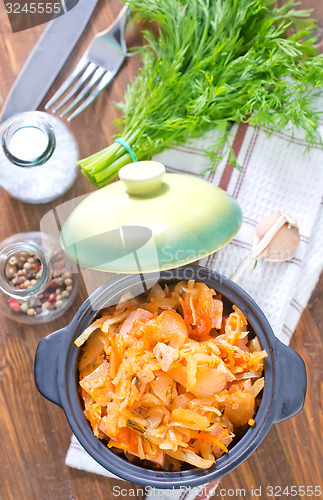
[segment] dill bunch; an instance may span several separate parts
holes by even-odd
[[[120,134],[130,145],[139,160],[145,160],[176,143],[183,144],[189,139],[201,136],[211,129],[220,132],[213,147],[207,153],[210,157],[210,168],[214,169],[223,157],[223,151],[228,142],[231,122],[246,122],[271,129],[283,129],[289,122],[304,129],[309,146],[319,142],[318,123],[321,114],[314,106],[315,96],[320,93],[323,80],[323,54],[318,54],[313,47],[316,22],[309,18],[309,11],[296,10],[298,3],[292,0],[280,7],[273,0],[148,0],[129,0],[137,18],[157,23],[158,29],[155,35],[152,30],[144,30],[145,45],[136,49],[140,52],[142,63],[138,75],[126,90],[124,102],[117,105],[123,112],[117,124]],[[131,157],[120,143],[114,143],[105,149],[79,162],[82,171],[91,182],[101,188],[116,177],[120,168],[131,161]],[[230,161],[236,165],[236,160],[231,150]]]

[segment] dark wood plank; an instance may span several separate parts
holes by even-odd
[[[62,318],[46,325],[35,327],[20,325],[1,317],[0,332],[0,440],[1,444],[0,463],[0,498],[4,500],[80,500],[94,498],[105,500],[113,498],[113,485],[119,484],[129,490],[133,486],[88,473],[67,468],[64,462],[71,436],[71,432],[62,410],[42,398],[36,390],[33,377],[33,359],[38,342],[44,336],[68,323],[85,297],[87,292],[82,287],[80,295],[71,310]],[[308,394],[304,410],[297,416],[272,428],[262,444],[244,464],[221,481],[222,494],[217,497],[228,498],[223,490],[246,489],[245,498],[271,498],[265,495],[267,486],[302,486],[319,485],[322,481],[322,468],[323,458],[320,446],[320,435],[322,429],[322,346],[323,313],[322,302],[323,278],[313,294],[310,306],[305,311],[291,344],[303,357],[307,365],[309,385]],[[121,100],[127,84],[136,74],[139,62],[137,58],[130,58],[126,63],[113,83],[84,114],[69,125],[79,141],[81,157],[90,154],[110,143],[115,130],[113,123],[118,114],[112,102]],[[0,4],[0,105],[2,104],[29,53],[44,27],[42,26],[23,32],[12,34],[2,1]],[[26,230],[38,230],[41,217],[50,209],[65,200],[93,190],[92,186],[80,175],[74,186],[65,196],[51,204],[33,206],[14,201],[5,191],[0,191],[0,240],[14,233]],[[121,4],[116,0],[110,0],[99,5],[92,17],[91,22],[54,84],[46,99],[59,87],[69,73],[95,33],[106,28],[118,13]],[[308,7],[315,7],[317,16],[323,21],[322,0],[304,0],[303,4]],[[141,39],[136,29],[129,26],[127,36],[130,45],[139,44]],[[255,495],[251,487],[262,488],[262,495]]]
[[[68,323],[86,296],[84,288],[73,307],[63,318],[43,326],[22,326],[1,317],[0,342],[0,435],[1,444],[0,469],[2,476],[0,487],[0,498],[7,500],[57,499],[64,500],[94,498],[106,499],[112,497],[112,487],[117,481],[111,482],[107,478],[70,469],[64,463],[71,436],[71,431],[62,410],[42,398],[36,389],[33,377],[33,359],[38,342],[44,336]],[[113,103],[121,99],[127,83],[136,73],[139,61],[134,58],[123,66],[118,77],[96,103],[83,113],[82,119],[73,121],[71,128],[78,140],[82,157],[108,144],[115,131],[113,124],[118,115]],[[80,175],[74,186],[65,196],[51,204],[36,206],[24,204],[12,199],[6,192],[0,190],[0,234],[2,239],[12,234],[26,230],[38,230],[41,217],[59,203],[93,190],[92,186]],[[44,27],[39,27],[12,35],[2,2],[0,8],[0,30],[1,44],[0,105],[4,101],[15,79]],[[91,22],[49,93],[48,99],[60,85],[75,65],[78,55],[83,53],[95,33],[104,29],[113,21],[121,7],[117,0],[101,4],[92,17]],[[129,34],[132,43],[139,44],[140,40],[136,30],[130,27]],[[121,483],[127,489],[128,483]]]

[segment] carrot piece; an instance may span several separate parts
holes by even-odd
[[[115,439],[121,443],[127,442],[129,440],[130,434],[130,429],[127,427],[121,427],[119,429]]]
[[[211,442],[213,444],[217,446],[226,453],[228,453],[228,449],[227,448],[223,443],[206,432],[198,432],[196,433],[191,433],[192,438],[195,439],[200,439],[207,442]]]
[[[131,451],[131,448],[129,444],[123,443],[118,442],[111,439],[110,439],[108,443],[108,447],[110,448],[113,447],[119,449],[121,449],[125,451]]]

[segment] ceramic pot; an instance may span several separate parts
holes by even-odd
[[[95,318],[101,309],[117,302],[126,291],[136,295],[142,291],[142,281],[138,275],[120,275],[101,287],[85,301],[70,324],[64,328],[49,335],[40,341],[35,358],[35,378],[37,387],[42,395],[63,409],[73,432],[86,451],[106,469],[127,481],[137,484],[160,488],[170,488],[191,487],[207,483],[221,477],[234,469],[245,460],[259,445],[272,425],[293,416],[300,411],[303,406],[306,392],[306,372],[304,363],[299,355],[276,338],[265,316],[251,297],[235,283],[216,272],[203,267],[192,265],[161,272],[159,280],[161,284],[171,284],[180,280],[194,279],[205,283],[222,295],[223,299],[237,305],[247,317],[250,328],[258,338],[262,348],[269,354],[265,361],[265,384],[260,405],[255,417],[255,425],[249,428],[239,441],[229,448],[229,452],[218,459],[210,469],[191,468],[178,472],[157,471],[132,464],[112,451],[100,440],[95,437],[89,423],[83,413],[83,407],[79,396],[78,373],[77,365],[82,348],[77,348],[74,341]],[[145,275],[147,289],[156,282],[156,275]]]

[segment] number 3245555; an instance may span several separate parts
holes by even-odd
[[[6,10],[7,14],[20,14],[24,13],[35,14],[40,14],[45,13],[50,14],[55,13],[53,14],[57,14],[61,11],[62,6],[60,2],[50,3],[24,3],[26,4],[19,3],[15,3],[5,2]]]
[[[288,486],[284,488],[280,486],[273,486],[269,485],[266,490],[267,496],[274,496],[275,498],[283,496],[294,497],[292,496],[297,496],[304,497],[302,496],[311,497],[320,497],[322,493],[321,486]]]

